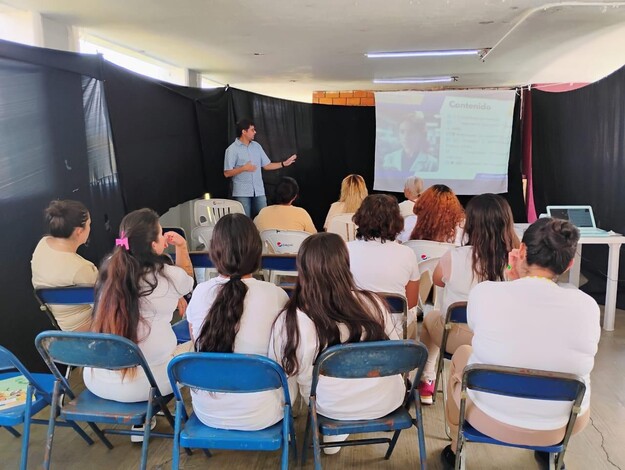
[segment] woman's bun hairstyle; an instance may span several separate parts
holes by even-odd
[[[562,274],[568,267],[570,262],[575,256],[578,241],[580,236],[579,231],[575,226],[566,220],[550,218],[542,218],[532,224],[526,231],[523,236],[523,242],[527,248],[527,261],[528,265],[536,265],[549,269],[558,275]]]

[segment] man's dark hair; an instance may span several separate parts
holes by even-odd
[[[276,204],[287,204],[293,200],[297,196],[299,192],[299,187],[297,182],[294,178],[288,177],[283,177],[278,184],[275,191],[275,195],[274,199]]]
[[[236,127],[237,137],[241,137],[242,133],[244,130],[248,130],[250,127],[255,125],[253,121],[251,119],[247,118],[243,118],[236,123]]]

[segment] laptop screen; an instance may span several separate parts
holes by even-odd
[[[594,228],[593,220],[590,209],[586,207],[584,208],[550,208],[550,215],[555,218],[564,219],[569,221],[578,228]]]

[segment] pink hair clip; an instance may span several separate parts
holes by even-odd
[[[116,246],[120,246],[124,247],[128,252],[129,248],[129,244],[128,239],[125,235],[125,232],[122,231],[121,234],[121,238],[117,238],[116,241]]]

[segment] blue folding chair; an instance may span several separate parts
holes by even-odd
[[[282,285],[277,282],[281,276],[297,276],[296,254],[262,254],[261,269],[269,273],[269,277],[268,281],[278,285]]]
[[[25,404],[6,409],[0,409],[0,427],[4,428],[15,437],[22,437],[22,441],[20,465],[20,470],[26,470],[27,465],[30,430],[30,424],[48,424],[48,420],[36,419],[32,417],[52,403],[52,391],[55,380],[53,374],[35,373],[30,373],[17,357],[0,345],[0,381],[22,375],[28,383],[26,393]],[[58,425],[72,427],[90,446],[94,441],[73,421],[59,422]],[[23,436],[14,427],[23,423]]]
[[[520,448],[550,453],[550,469],[560,470],[563,465],[564,456],[584,395],[586,387],[582,378],[572,374],[529,369],[477,364],[472,364],[464,368],[461,392],[460,413],[455,470],[465,469],[466,442],[476,442]],[[471,390],[504,396],[538,400],[559,401],[571,401],[572,405],[565,433],[561,442],[551,446],[529,446],[513,444],[497,440],[486,435],[473,428],[465,418],[467,390]]]
[[[61,330],[51,310],[50,305],[85,305],[94,303],[94,286],[68,286],[66,287],[43,288],[35,289],[34,293],[35,297],[40,304],[40,308],[48,317],[55,329]]]
[[[437,364],[434,386],[435,393],[433,393],[432,402],[436,403],[436,398],[439,380],[442,376],[442,383],[443,405],[445,432],[448,438],[451,439],[451,435],[446,415],[447,411],[444,405],[447,399],[447,377],[444,373],[444,360],[451,360],[452,354],[447,353],[446,349],[449,333],[453,324],[467,324],[467,302],[455,302],[448,307],[446,314],[442,339]]]
[[[173,398],[173,394],[162,396],[146,361],[137,345],[128,339],[116,335],[95,333],[44,331],[35,338],[35,346],[55,377],[52,399],[52,411],[50,415],[47,442],[44,458],[44,468],[49,469],[56,419],[59,415],[67,421],[86,421],[99,438],[110,450],[114,447],[104,434],[143,435],[143,442],[140,469],[146,469],[148,446],[150,436],[171,438],[173,434],[168,434],[151,432],[151,418],[161,410],[173,428],[175,423],[165,404]],[[119,370],[137,367],[141,367],[150,384],[149,396],[151,400],[135,403],[124,403],[101,398],[86,390],[78,395],[74,393],[65,377],[60,373],[56,363],[72,366]],[[100,429],[95,423],[134,425],[144,425],[144,431],[136,431],[124,429]],[[58,398],[63,392],[71,401],[61,406]]]
[[[435,389],[438,388],[438,381],[442,375],[443,383],[443,396],[445,402],[446,400],[446,376],[442,374],[444,366],[444,359],[451,360],[452,356],[453,355],[446,352],[446,346],[449,334],[453,324],[467,324],[467,302],[455,302],[449,306],[447,310],[444,324],[444,328],[436,370],[435,385]],[[436,399],[436,393],[433,396],[433,403]]]
[[[191,340],[191,337],[189,328],[189,324],[188,319],[184,318],[177,322],[172,325],[172,330],[173,330],[177,340],[177,344],[182,344]]]
[[[208,272],[210,277],[212,275],[218,275],[217,269],[213,263],[208,252],[206,251],[191,251],[189,254],[195,272],[197,269],[204,269],[204,278]],[[196,272],[196,278],[198,277]]]
[[[389,313],[391,313],[394,318],[401,315],[401,333],[399,336],[404,339],[407,339],[407,327],[408,305],[406,297],[402,295],[390,293],[379,292],[375,293],[385,300],[389,308]]]
[[[422,344],[412,340],[388,340],[338,345],[326,349],[318,358],[314,366],[309,405],[309,412],[304,441],[302,464],[305,464],[311,433],[314,452],[315,470],[321,470],[320,453],[322,447],[335,447],[385,443],[389,445],[384,459],[389,459],[393,451],[401,430],[410,428],[413,424],[417,429],[421,470],[426,468],[426,452],[420,401],[415,391],[415,384],[419,382],[427,357],[427,348]],[[403,405],[386,416],[377,419],[363,420],[336,420],[328,418],[317,413],[317,387],[320,375],[345,379],[379,377],[383,377],[407,373],[415,370],[416,374]],[[322,443],[319,435],[332,435],[381,432],[394,431],[392,438],[382,437],[350,440],[339,442]],[[415,419],[410,415],[409,410],[412,404],[415,408]]]
[[[185,353],[174,358],[168,365],[168,373],[176,400],[175,427],[172,468],[178,470],[180,447],[187,448],[273,451],[282,448],[282,470],[288,469],[289,445],[293,447],[294,455],[297,459],[295,433],[287,380],[284,371],[277,363],[263,356],[231,353]],[[254,431],[229,430],[210,427],[201,423],[195,414],[187,415],[180,389],[185,386],[198,390],[229,393],[247,393],[278,389],[282,389],[284,393],[284,416],[283,420],[265,429]]]

